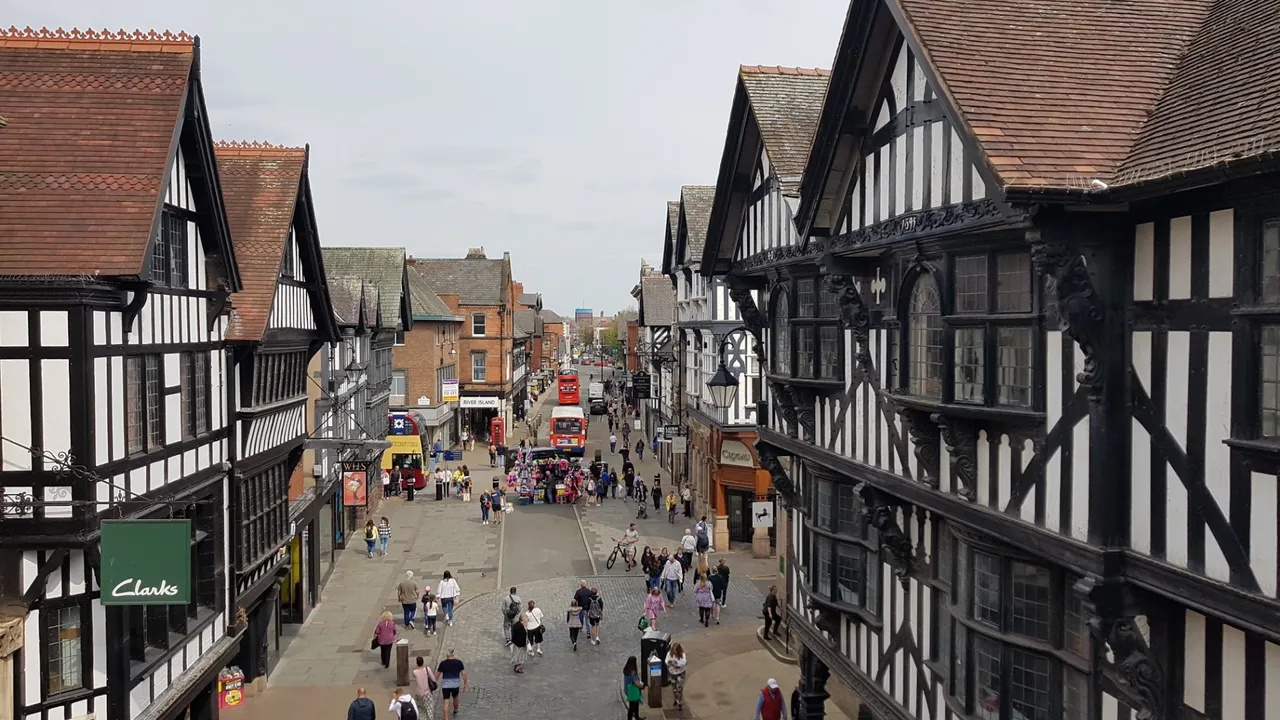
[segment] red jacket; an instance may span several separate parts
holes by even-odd
[[[763,720],[780,720],[783,712],[784,702],[780,689],[773,689],[766,686],[761,690],[761,698],[759,708],[759,717]]]

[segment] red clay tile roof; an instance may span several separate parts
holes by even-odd
[[[1021,0],[976,4],[969,0],[898,0],[912,31],[922,42],[925,57],[939,73],[946,93],[981,144],[992,167],[1006,186],[1067,188],[1087,186],[1093,178],[1111,183],[1176,70],[1179,60],[1209,11],[1211,0]]]
[[[1199,30],[1186,49],[1170,83],[1117,174],[1118,183],[1136,183],[1280,151],[1280,5],[1271,0],[1216,0]]]
[[[831,71],[822,69],[770,66],[744,66],[740,66],[740,76],[757,121],[766,151],[778,177],[783,180],[798,180],[805,168],[822,109]]]
[[[32,29],[0,31],[0,105],[9,121],[0,138],[0,275],[93,275],[131,277],[140,275],[166,175],[169,151],[180,118],[194,55],[193,39],[185,34]]]
[[[281,147],[267,143],[219,142],[215,147],[220,182],[243,287],[232,299],[235,318],[227,333],[228,340],[261,340],[270,315],[286,243],[292,223],[307,156],[306,148]]]

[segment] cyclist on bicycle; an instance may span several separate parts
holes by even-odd
[[[639,541],[639,537],[635,522],[631,523],[628,529],[624,533],[623,537],[616,540],[622,548],[624,556],[626,559],[628,572],[635,564],[635,547]]]

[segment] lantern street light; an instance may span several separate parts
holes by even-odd
[[[738,333],[751,333],[754,337],[754,332],[744,325],[729,331],[721,339],[718,350],[719,367],[707,384],[713,406],[719,409],[727,409],[735,403],[739,387],[739,381],[732,371],[727,368],[726,353],[731,338]]]

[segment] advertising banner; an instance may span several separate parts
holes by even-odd
[[[367,505],[367,472],[347,472],[343,473],[344,507],[362,507]]]
[[[455,379],[442,380],[442,402],[455,402],[459,400],[459,382]]]
[[[101,573],[101,604],[107,606],[152,605],[184,605],[190,603],[192,589],[191,548],[192,534],[190,520],[102,520],[100,531]]]

